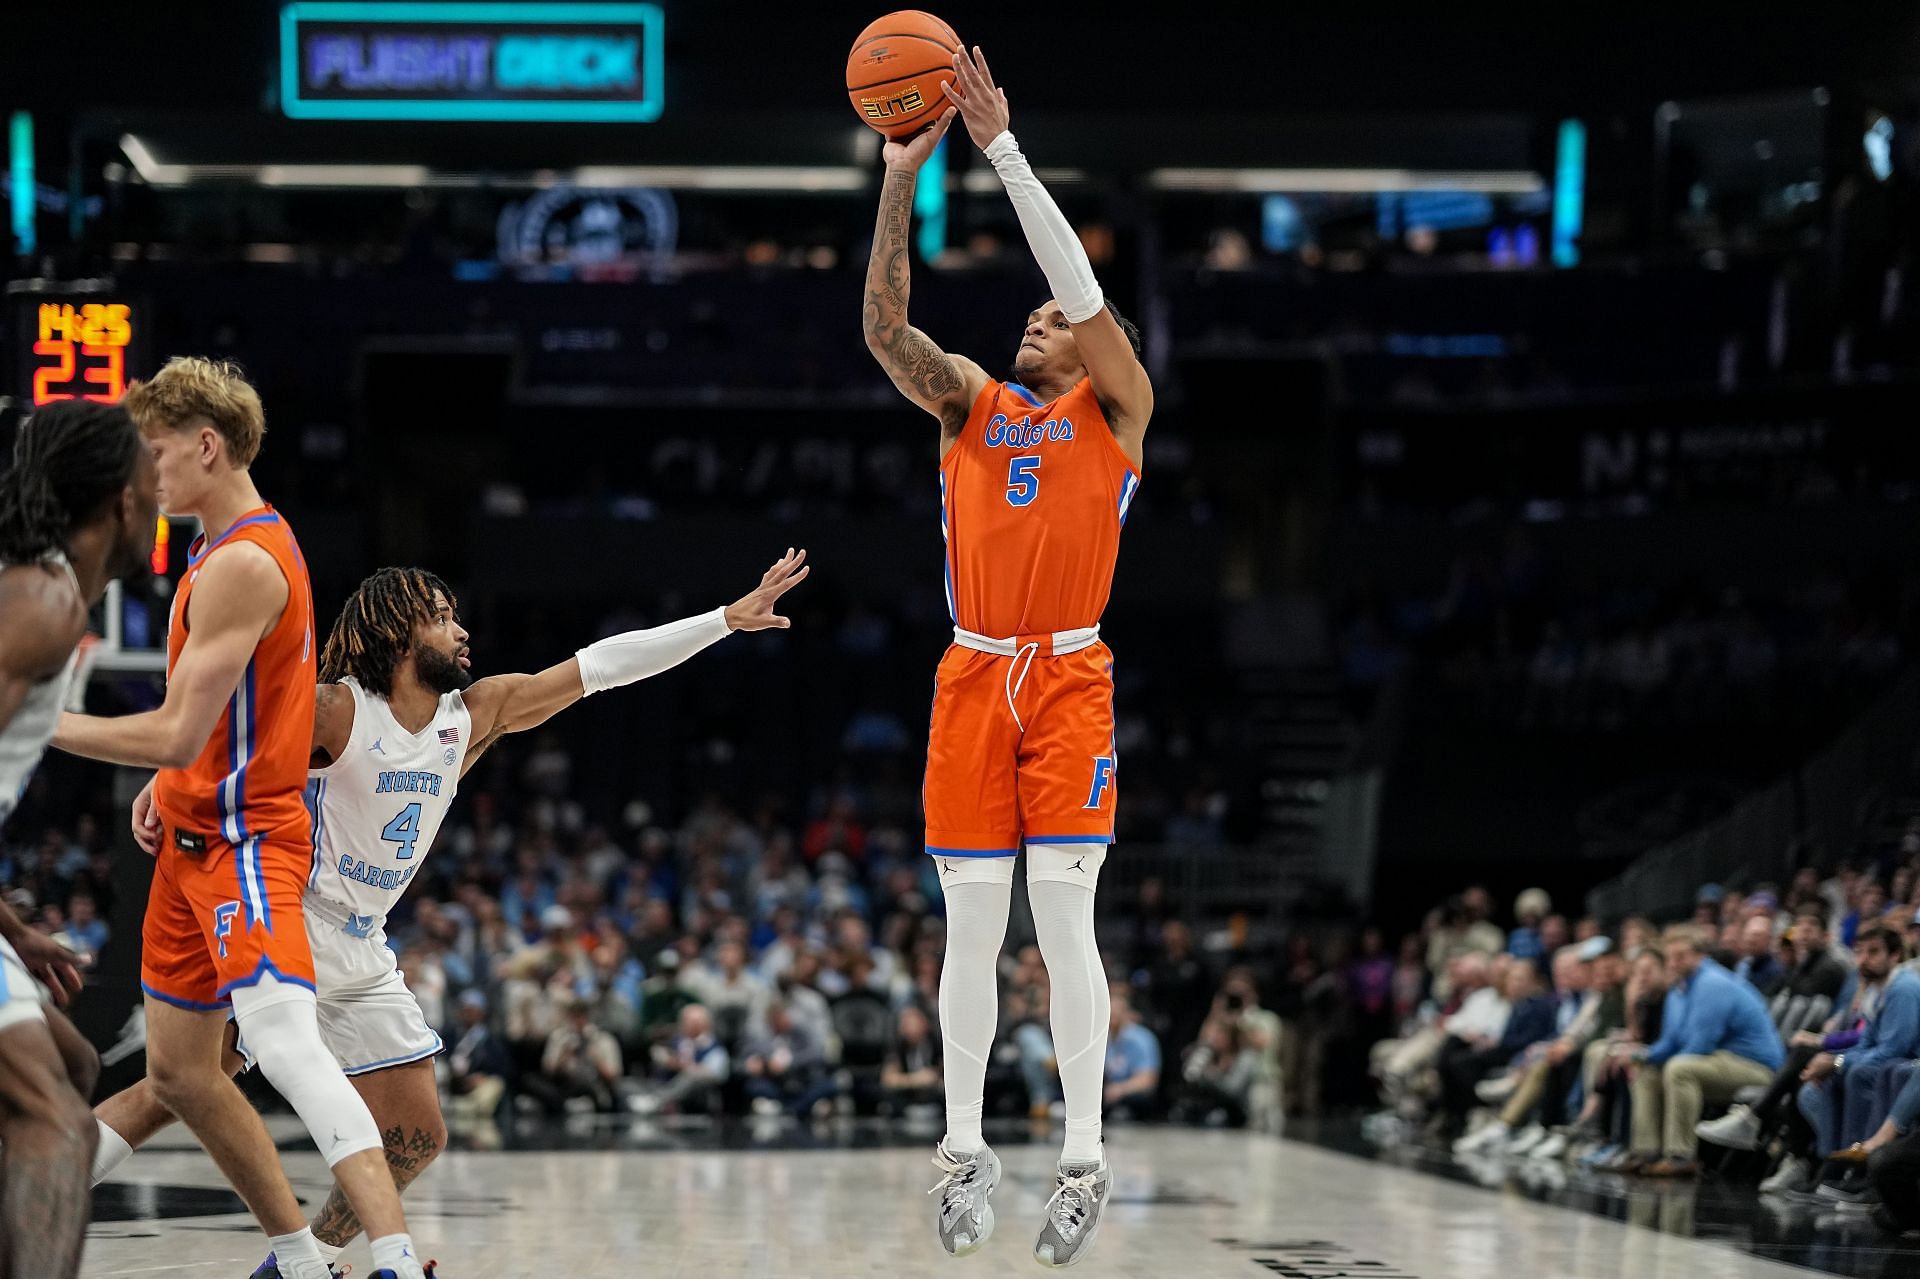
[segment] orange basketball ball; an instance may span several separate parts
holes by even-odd
[[[953,79],[952,58],[962,43],[949,25],[930,14],[912,9],[888,14],[866,27],[857,38],[846,62],[846,86],[854,108],[865,122],[889,138],[904,139],[935,121],[949,104],[945,87]]]

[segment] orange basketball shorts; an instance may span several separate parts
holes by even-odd
[[[923,794],[927,851],[940,856],[1013,856],[1024,843],[1109,843],[1113,835],[1117,785],[1111,651],[1098,642],[1063,656],[1010,657],[956,645],[949,648],[938,668]]]
[[[236,846],[212,837],[180,832],[168,825],[158,856],[143,927],[142,988],[149,996],[189,1010],[214,1010],[228,1007],[233,989],[255,985],[269,974],[290,985],[314,989],[315,971],[302,908],[302,896],[311,866],[311,848],[251,838]]]

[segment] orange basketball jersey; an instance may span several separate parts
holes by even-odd
[[[952,618],[961,629],[1000,640],[1097,626],[1110,596],[1121,531],[1141,477],[1115,440],[1087,379],[1054,400],[1044,404],[1019,384],[988,381],[975,402],[960,437],[943,459],[940,468],[947,597]]]
[[[199,756],[185,768],[160,770],[153,795],[166,828],[237,846],[253,838],[308,846],[312,833],[304,798],[315,714],[316,664],[313,606],[307,568],[290,527],[270,506],[246,514],[210,544],[201,537],[190,550],[188,570],[173,601],[169,638],[169,677],[188,639],[188,607],[200,566],[214,549],[238,541],[252,542],[272,555],[288,583],[288,600],[280,619],[259,642],[225,711]]]

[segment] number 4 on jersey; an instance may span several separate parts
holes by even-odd
[[[1010,458],[1006,498],[1011,506],[1024,507],[1031,504],[1037,496],[1039,484],[1038,473],[1043,457],[1035,455]]]
[[[381,834],[384,840],[397,843],[399,847],[395,859],[407,859],[413,857],[419,832],[421,804],[416,802],[410,804],[383,828]]]

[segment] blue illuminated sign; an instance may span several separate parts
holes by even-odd
[[[657,5],[620,3],[394,3],[299,0],[284,7],[281,17],[281,101],[285,115],[300,119],[617,122],[657,120],[663,105],[663,16]]]
[[[1571,267],[1579,262],[1579,242],[1582,231],[1585,175],[1586,171],[1586,128],[1578,119],[1562,120],[1559,127],[1552,211],[1552,259],[1556,267]]]

